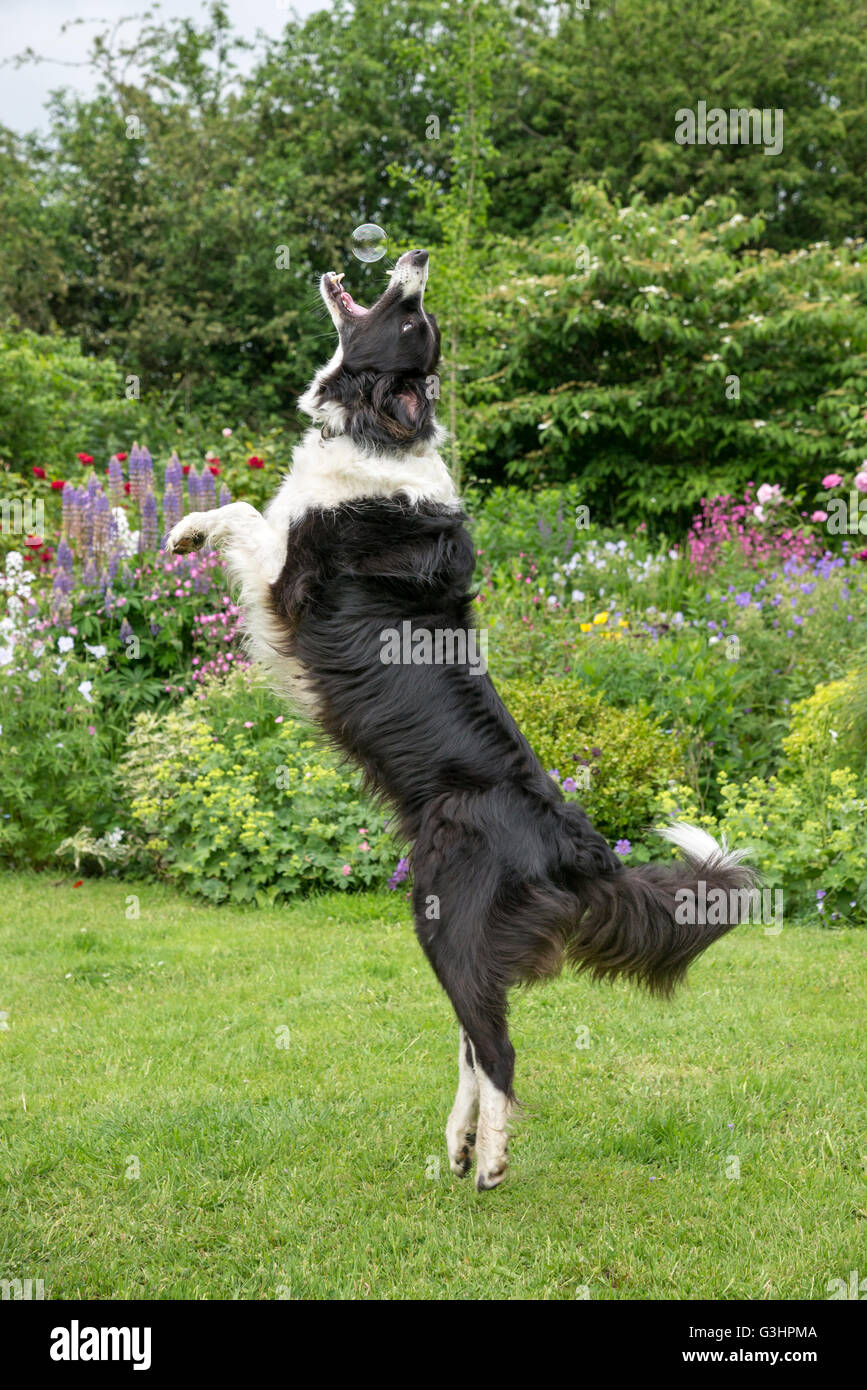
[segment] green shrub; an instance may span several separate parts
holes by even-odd
[[[750,862],[760,871],[764,887],[784,891],[783,908],[787,920],[810,915],[822,922],[845,921],[861,923],[867,921],[867,863],[864,826],[867,800],[858,794],[856,778],[848,767],[830,770],[824,797],[816,801],[809,787],[792,780],[751,778],[747,783],[730,783],[722,772],[719,777],[721,808],[717,817],[700,813],[687,787],[678,787],[662,793],[656,807],[658,822],[676,816],[702,826],[718,837],[723,834],[733,848],[750,849]]]
[[[0,671],[0,860],[18,867],[57,866],[53,856],[60,840],[76,832],[85,821],[100,834],[115,828],[118,818],[114,760],[111,755],[113,736],[97,688],[79,688],[93,676],[93,668],[80,661],[59,659],[55,648],[18,649],[15,669]]]
[[[260,680],[240,671],[221,685],[213,684],[166,715],[141,713],[135,719],[122,769],[143,860],[158,872],[211,900],[271,904],[313,890],[383,886],[397,858],[396,844],[386,829],[384,813],[360,793],[357,774],[347,770],[304,721],[283,714]]]
[[[118,449],[125,449],[143,424],[140,403],[124,396],[125,375],[120,366],[109,358],[98,359],[82,355],[79,344],[58,334],[46,335],[0,327],[0,458],[29,477],[32,465],[46,466],[64,478],[66,468],[80,451],[92,453],[100,462]]]
[[[814,777],[819,770],[849,765],[862,780],[867,772],[867,678],[864,671],[853,671],[841,679],[818,685],[812,695],[793,705],[790,732],[783,741],[783,748],[792,768],[805,777]]]
[[[569,779],[575,780],[574,796],[584,805],[600,832],[610,840],[638,837],[653,821],[654,807],[660,793],[671,781],[683,778],[683,746],[679,739],[665,732],[642,708],[615,710],[577,680],[525,679],[502,682],[500,689],[504,701],[547,771],[555,772],[568,795],[573,794]]]

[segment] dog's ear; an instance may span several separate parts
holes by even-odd
[[[399,425],[416,437],[422,433],[432,417],[433,411],[433,403],[426,380],[420,378],[405,384],[395,392],[392,398],[391,412]]]
[[[350,431],[360,442],[371,443],[381,447],[411,444],[430,435],[433,427],[435,402],[428,378],[385,375],[376,378],[361,407],[349,411]]]

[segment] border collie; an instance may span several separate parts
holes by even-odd
[[[576,803],[566,803],[511,717],[486,672],[464,660],[394,661],[383,657],[385,634],[401,631],[421,640],[436,632],[477,637],[472,598],[474,551],[457,494],[438,449],[444,437],[433,416],[441,333],[423,304],[429,253],[414,249],[399,258],[386,291],[369,310],[355,302],[336,273],[323,275],[319,289],[338,332],[338,347],[298,402],[314,422],[294,451],[292,468],[263,516],[244,501],[185,517],[168,535],[167,550],[184,553],[207,542],[221,549],[244,606],[248,644],[278,691],[317,720],[327,737],[362,768],[369,786],[394,809],[400,830],[412,847],[414,921],[419,941],[458,1018],[459,1085],[446,1130],[450,1166],[463,1177],[476,1159],[479,1191],[498,1186],[505,1174],[515,1055],[506,1027],[509,988],[555,974],[565,962],[598,978],[621,975],[667,996],[695,957],[735,921],[686,923],[678,909],[683,889],[732,902],[756,880],[741,858],[696,827],[676,822],[661,831],[682,856],[665,864],[626,868]]]

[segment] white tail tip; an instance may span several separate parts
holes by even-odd
[[[750,854],[750,849],[730,850],[724,836],[721,843],[706,831],[701,828],[686,822],[673,822],[667,826],[657,828],[657,833],[677,847],[686,860],[697,866],[713,865],[726,867],[737,865]]]

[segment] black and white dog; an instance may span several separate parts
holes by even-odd
[[[423,305],[429,253],[418,249],[400,257],[384,295],[368,310],[355,303],[337,274],[324,275],[319,288],[339,334],[337,350],[301,398],[300,406],[315,422],[294,451],[292,468],[263,516],[243,501],[183,518],[168,537],[167,549],[182,553],[208,542],[222,549],[243,604],[249,645],[278,690],[315,717],[328,737],[361,766],[371,786],[392,806],[412,851],[414,924],[423,950],[453,1005],[459,1025],[459,1086],[445,1134],[452,1171],[463,1177],[477,1155],[477,1189],[493,1188],[505,1177],[515,1054],[506,1028],[508,989],[556,973],[564,962],[600,977],[623,975],[667,995],[697,955],[738,919],[723,911],[724,922],[683,922],[678,889],[733,900],[755,883],[752,872],[702,830],[679,822],[661,831],[683,856],[666,864],[626,868],[576,804],[566,803],[505,708],[486,672],[459,660],[385,662],[382,643],[386,632],[476,634],[471,599],[474,553],[454,485],[438,450],[443,435],[433,415],[440,332]]]

